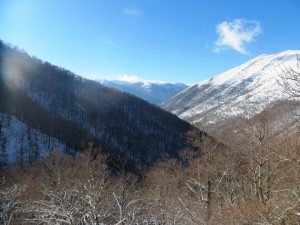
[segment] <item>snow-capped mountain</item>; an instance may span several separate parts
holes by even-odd
[[[161,104],[161,107],[177,115],[181,118],[196,124],[200,123],[205,126],[218,123],[242,115],[246,117],[252,116],[260,112],[269,105],[279,100],[287,99],[288,95],[282,91],[282,87],[277,83],[283,73],[284,69],[291,68],[295,68],[297,64],[297,55],[300,55],[300,50],[290,50],[281,53],[269,55],[261,55],[239,66],[205,81],[190,87],[171,98]]]
[[[165,100],[169,99],[170,98],[178,93],[188,87],[188,86],[182,83],[167,83],[147,81],[139,81],[131,82],[119,80],[111,80],[113,81],[105,80],[101,80],[97,82],[99,82],[104,85],[106,86],[115,88],[120,90],[126,92],[130,93],[149,102],[154,104],[158,104]]]

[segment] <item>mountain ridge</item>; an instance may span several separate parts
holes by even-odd
[[[300,53],[300,50],[289,50],[280,53],[268,55],[261,55],[241,65],[192,86],[188,88],[169,99],[163,102],[160,106],[165,109],[194,124],[199,123],[206,126],[222,122],[234,117],[244,115],[242,116],[250,117],[257,113],[261,112],[267,105],[275,101],[287,99],[289,96],[285,93],[277,82],[285,68],[294,68],[297,64],[297,57]]]
[[[167,99],[173,96],[188,87],[188,86],[182,83],[169,83],[157,81],[134,81],[112,80],[98,80],[96,81],[100,83],[103,85],[114,88],[132,94],[145,100],[153,104],[158,104]]]
[[[151,163],[164,154],[176,156],[180,150],[188,146],[185,132],[196,128],[172,114],[135,96],[107,87],[95,82],[76,75],[68,70],[64,69],[30,56],[25,52],[9,47],[0,41],[0,112],[14,117],[31,128],[50,137],[56,138],[58,142],[76,151],[83,150],[90,141],[108,153],[120,155],[135,163]],[[4,146],[3,151],[7,151],[7,146]]]

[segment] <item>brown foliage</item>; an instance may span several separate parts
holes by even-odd
[[[171,159],[167,157],[163,158],[150,168],[144,170],[142,179],[124,170],[125,159],[120,158],[120,163],[117,172],[111,173],[107,164],[108,156],[100,153],[99,149],[94,149],[92,145],[83,153],[74,158],[57,152],[52,152],[39,164],[28,170],[12,170],[1,185],[2,219],[7,224],[20,223],[69,224],[176,224],[209,224],[213,225],[232,224],[272,224],[276,225],[289,224],[300,224],[300,142],[298,137],[288,133],[276,132],[276,127],[268,113],[235,126],[234,135],[234,140],[230,140],[233,134],[227,133],[229,139],[222,139],[230,148],[202,135],[191,132],[189,133],[194,149],[185,149],[181,154],[182,160]]]

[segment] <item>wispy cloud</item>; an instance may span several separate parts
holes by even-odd
[[[138,17],[142,16],[144,12],[140,8],[134,7],[126,7],[122,9],[123,13],[129,16],[134,17]]]
[[[219,36],[218,40],[215,43],[214,52],[218,52],[230,49],[236,50],[238,52],[242,54],[247,54],[246,45],[252,43],[258,35],[262,33],[260,22],[256,21],[249,20],[243,19],[236,19],[232,21],[225,21],[217,25],[216,30]]]

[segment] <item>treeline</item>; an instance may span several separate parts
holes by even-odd
[[[94,154],[101,152],[91,146],[75,158],[55,152],[51,153],[39,164],[28,170],[15,169],[1,173],[1,219],[3,224],[121,224],[125,225],[134,224],[189,224],[194,225],[209,224],[213,225],[246,224],[295,225],[300,223],[300,140],[293,132],[277,132],[277,124],[267,112],[254,118],[235,125],[234,136],[227,131],[222,141],[230,143],[230,149],[210,137],[191,131],[187,134],[194,150],[186,149],[180,152],[182,160],[177,160],[170,158],[162,158],[150,167],[140,166],[140,172],[138,176],[128,172],[124,168],[127,159],[120,157],[114,171],[108,166],[109,158],[107,154]]]
[[[141,163],[151,163],[163,154],[168,154],[174,156],[178,155],[178,151],[186,146],[186,141],[184,133],[193,128],[190,124],[181,120],[175,116],[134,96],[109,88],[102,86],[96,82],[78,76],[69,71],[38,59],[30,56],[23,51],[0,42],[0,111],[14,116],[31,127],[43,133],[56,138],[71,149],[78,150],[83,149],[86,143],[92,141],[106,151],[112,152],[126,156],[130,161]]]

